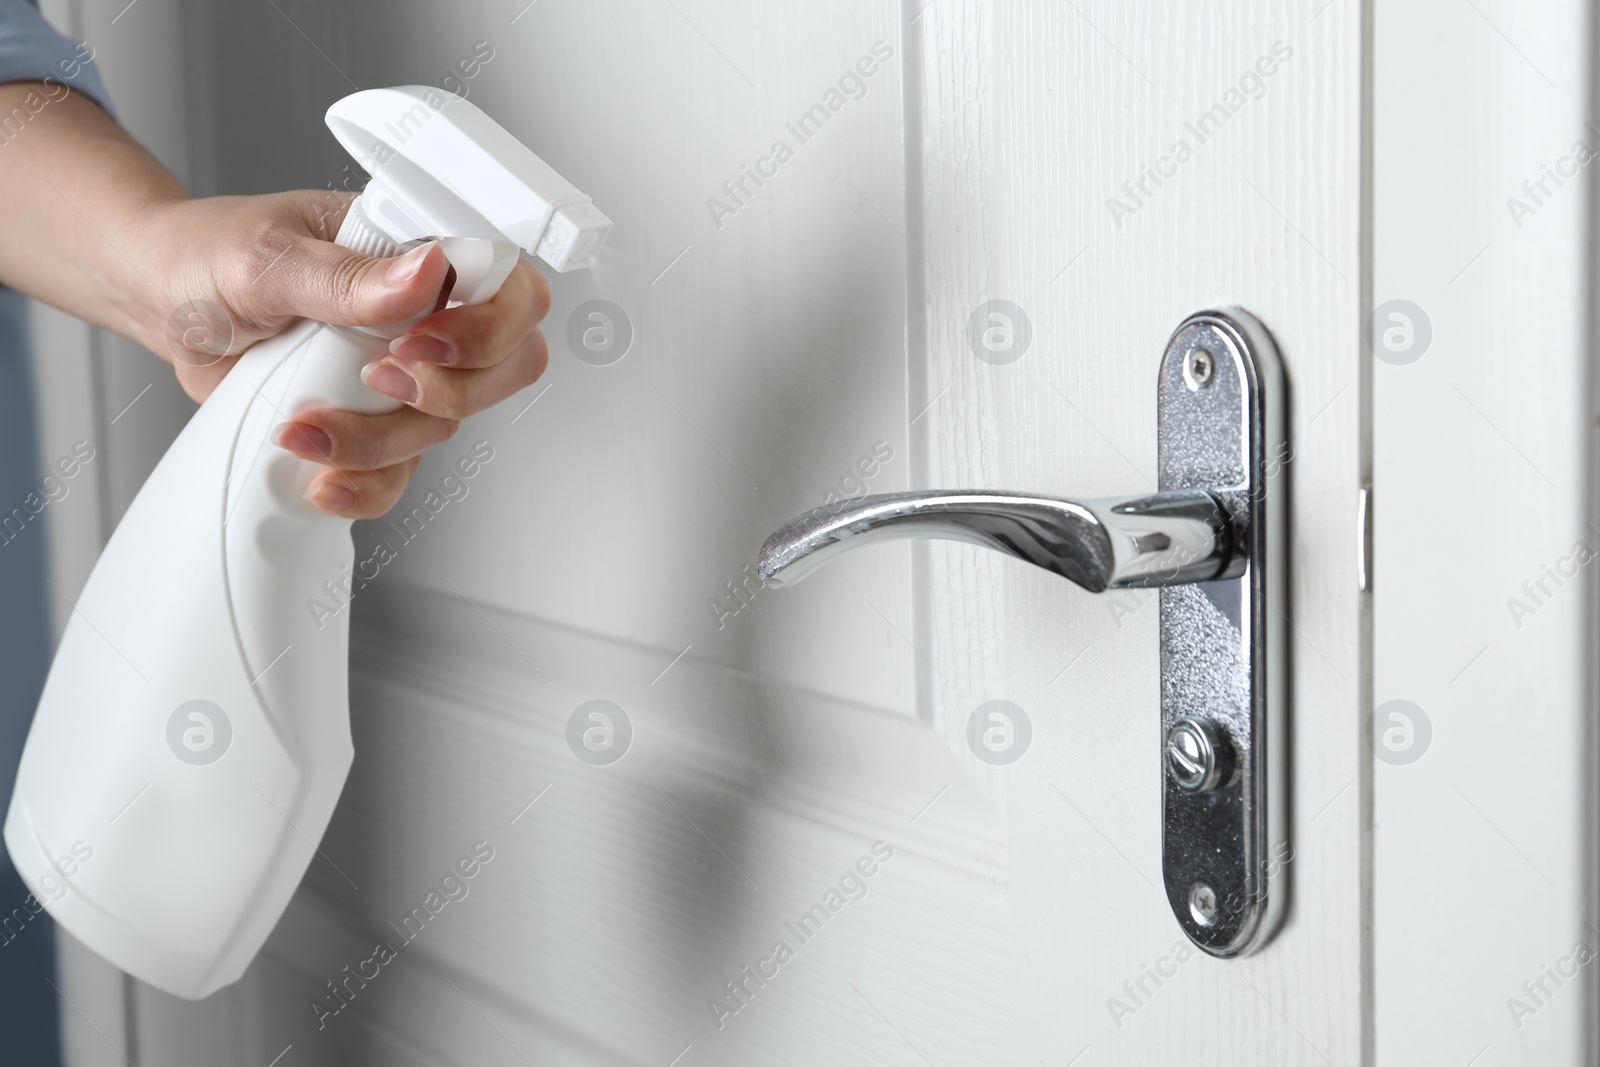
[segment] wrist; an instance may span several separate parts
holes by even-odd
[[[196,231],[189,208],[195,201],[181,190],[164,190],[127,205],[116,242],[115,276],[110,287],[109,309],[115,320],[110,327],[139,343],[169,363],[175,359],[168,327],[184,302],[204,294],[184,295],[198,283],[208,279],[190,265],[205,254],[207,235]]]

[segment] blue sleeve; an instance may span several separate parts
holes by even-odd
[[[109,97],[92,62],[93,50],[86,44],[81,45],[56,32],[28,0],[0,0],[0,82],[50,80],[51,91],[44,94],[45,99],[60,99],[63,94],[56,85],[82,92],[108,111],[112,111]]]

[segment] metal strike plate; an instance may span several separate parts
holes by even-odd
[[[1160,617],[1164,884],[1171,908],[1188,937],[1205,952],[1221,957],[1243,957],[1266,944],[1283,918],[1287,892],[1286,758],[1285,523],[1287,450],[1282,369],[1274,343],[1262,324],[1238,308],[1198,313],[1181,324],[1170,340],[1160,368],[1158,404],[1160,490],[1207,488],[1230,510],[1238,537],[1235,564],[1221,580],[1160,589]]]

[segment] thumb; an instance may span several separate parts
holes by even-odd
[[[307,238],[293,244],[253,285],[264,317],[305,318],[340,325],[379,325],[405,320],[424,313],[434,307],[451,267],[438,242],[429,242],[394,258],[375,258],[320,239]]]

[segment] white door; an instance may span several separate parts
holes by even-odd
[[[1569,751],[1549,840],[1568,893],[1541,899],[1550,949],[1474,961],[1472,895],[1484,890],[1520,946],[1517,886],[1489,860],[1461,872],[1473,889],[1397,862],[1419,896],[1375,870],[1373,821],[1431,819],[1440,799],[1386,786],[1371,741],[1374,675],[1372,555],[1359,522],[1374,474],[1373,410],[1393,386],[1366,352],[1363,324],[1386,292],[1374,222],[1374,104],[1413,90],[1373,64],[1374,4],[1219,0],[1149,6],[1024,0],[738,4],[712,0],[623,0],[325,5],[285,1],[261,6],[152,5],[183,16],[189,168],[204,192],[343,184],[345,162],[320,124],[326,104],[354,87],[423,81],[465,92],[587,192],[616,220],[611,256],[597,274],[554,278],[550,369],[541,384],[473,422],[426,462],[393,520],[357,527],[357,561],[373,561],[352,605],[356,765],[320,857],[262,957],[239,985],[195,1006],[137,986],[95,1002],[116,1022],[78,1035],[76,1062],[279,1064],[881,1064],[1422,1063],[1445,1041],[1463,1064],[1578,1062],[1585,993],[1538,1017],[1541,1044],[1485,1021],[1484,1037],[1379,1011],[1385,997],[1430,1021],[1428,989],[1461,989],[1496,1013],[1583,915],[1582,747]],[[973,546],[924,542],[863,548],[791,591],[759,587],[755,551],[784,519],[845,497],[938,486],[1102,498],[1156,488],[1156,370],[1169,333],[1190,313],[1229,303],[1249,308],[1276,336],[1288,380],[1289,581],[1274,604],[1289,634],[1288,917],[1277,937],[1249,959],[1217,960],[1190,947],[1163,892],[1158,595],[1134,591],[1093,596],[1053,575]],[[1582,650],[1568,647],[1531,691],[1560,701],[1551,718],[1574,737],[1582,717]],[[973,711],[999,699],[1023,710],[1008,763],[967,740]],[[1379,526],[1381,548],[1432,528],[1398,506]],[[115,55],[115,6],[95,3],[82,31]],[[1583,464],[1546,469],[1577,516]],[[1540,767],[1517,765],[1478,804],[1539,782]],[[1462,803],[1436,816],[1455,833],[1480,830]],[[1438,557],[1468,564],[1474,546],[1443,537]],[[1507,404],[1550,394],[1500,381]],[[1547,46],[1569,32],[1554,16],[1535,28]],[[1445,918],[1421,926],[1408,900]],[[1563,121],[1583,114],[1574,83]],[[1558,307],[1581,329],[1576,296]]]

